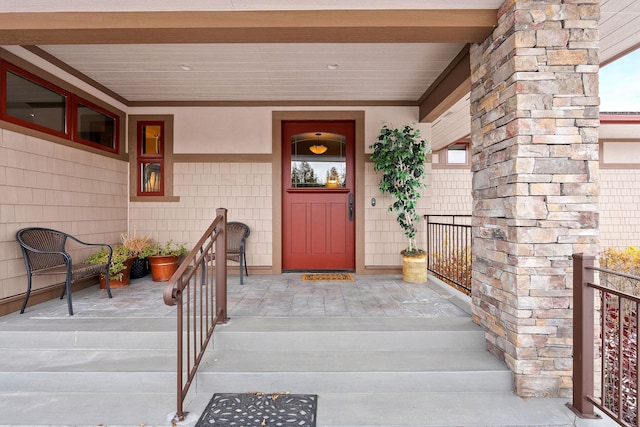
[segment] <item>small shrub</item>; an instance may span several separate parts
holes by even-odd
[[[136,257],[145,252],[153,243],[153,241],[149,235],[145,236],[137,236],[135,231],[132,233],[122,234],[121,237],[122,246],[126,248],[130,251],[131,255]]]
[[[431,260],[430,269],[442,278],[445,282],[459,290],[467,295],[470,295],[472,274],[471,263],[471,250],[467,247],[459,248],[450,251],[446,250],[448,243],[444,244],[445,249],[444,253],[437,252],[431,255]]]

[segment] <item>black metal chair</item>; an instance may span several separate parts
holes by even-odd
[[[240,284],[243,285],[243,265],[246,276],[248,276],[248,269],[246,263],[246,240],[250,233],[250,229],[246,224],[239,222],[227,222],[227,259],[238,262],[240,266]],[[211,254],[211,258],[215,260],[215,253]]]
[[[105,273],[105,283],[108,297],[112,298],[109,281],[108,267],[111,263],[112,247],[107,244],[86,243],[67,233],[47,228],[37,227],[20,229],[16,234],[16,238],[21,247],[27,273],[28,283],[26,294],[20,313],[24,313],[31,292],[32,284],[32,276],[45,275],[66,275],[65,284],[60,299],[62,299],[66,292],[69,315],[73,315],[71,285],[77,281],[92,276],[96,276],[100,273]],[[82,245],[104,247],[108,248],[109,253],[108,262],[101,264],[73,263],[71,255],[67,252],[66,245],[68,238]]]

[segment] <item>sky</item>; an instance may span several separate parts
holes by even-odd
[[[600,69],[599,81],[600,85],[599,91],[601,104],[600,107],[600,112],[640,112],[640,48],[605,66]]]

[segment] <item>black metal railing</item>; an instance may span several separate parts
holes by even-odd
[[[427,269],[446,282],[458,287],[467,294],[471,292],[471,247],[472,243],[471,232],[471,215],[425,215],[427,231]]]
[[[228,321],[227,311],[226,222],[226,208],[216,209],[216,218],[167,283],[164,289],[164,304],[177,306],[177,410],[173,422],[182,421],[186,416],[183,407],[184,401],[212,336],[216,324]],[[214,253],[225,255],[213,257]],[[211,273],[215,268],[215,275]]]
[[[573,366],[573,400],[570,407],[578,415],[585,418],[596,418],[594,405],[622,426],[640,426],[638,414],[638,391],[640,386],[638,355],[637,347],[639,334],[638,323],[638,310],[640,302],[640,277],[610,270],[595,267],[595,256],[582,254],[573,254],[574,313],[573,317],[574,337]],[[595,359],[600,361],[599,365],[594,364]]]

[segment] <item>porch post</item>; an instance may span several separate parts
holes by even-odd
[[[219,323],[225,323],[228,321],[227,302],[227,231],[227,209],[223,208],[217,208],[216,213],[217,217],[222,217],[222,224],[218,223],[224,231],[221,237],[216,238],[215,247],[216,254],[223,254],[223,256],[216,256],[215,261],[215,294],[216,311],[215,316],[220,316]]]
[[[489,350],[504,360],[514,373],[516,390],[520,396],[572,396],[572,253],[598,253],[598,125],[598,41],[599,0],[507,0],[499,10],[498,26],[487,40],[471,49],[471,89],[473,198],[473,317],[485,330]]]
[[[574,373],[573,398],[570,408],[582,418],[597,418],[593,404],[587,397],[594,395],[594,362],[595,358],[594,343],[594,299],[595,295],[594,288],[586,285],[594,282],[594,271],[589,268],[594,267],[595,256],[580,253],[573,255],[573,261],[574,317],[573,321],[574,333],[573,368]]]

